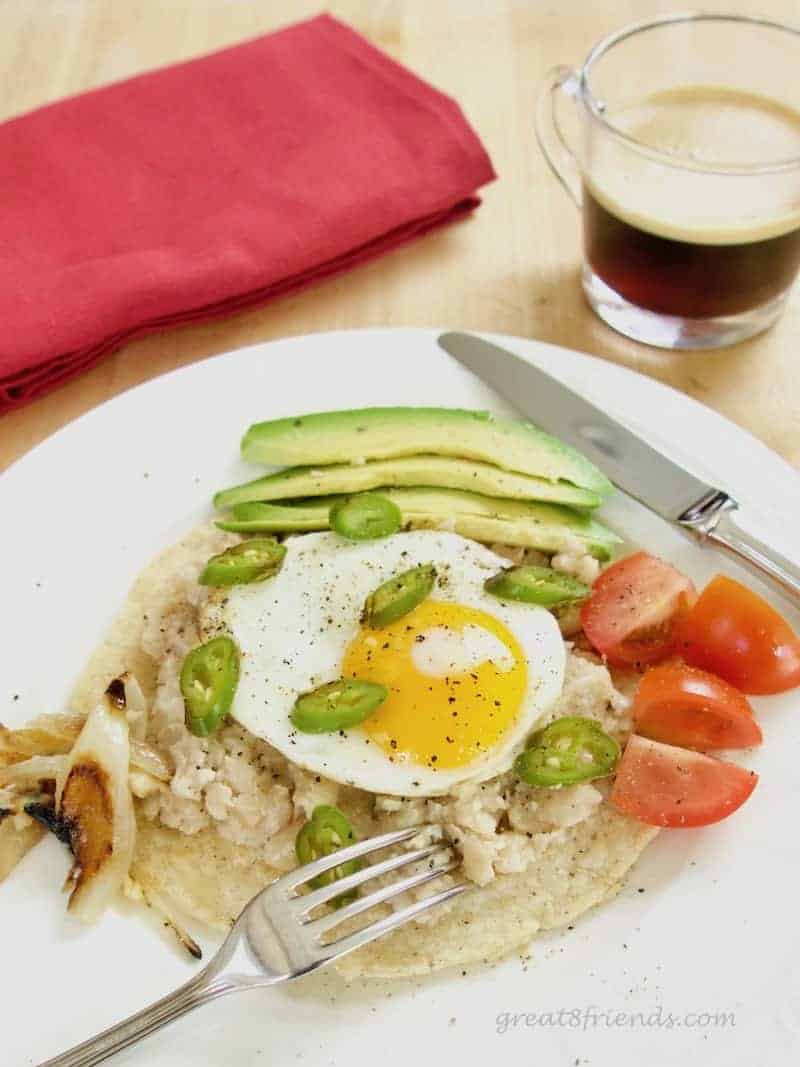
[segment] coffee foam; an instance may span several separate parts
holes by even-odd
[[[606,116],[612,125],[641,144],[674,157],[671,166],[604,134],[593,137],[584,180],[592,196],[614,215],[643,230],[672,239],[713,244],[748,243],[780,235],[800,226],[800,167],[786,172],[763,174],[713,173],[714,169],[744,163],[757,166],[800,157],[800,113],[776,100],[737,90],[713,86],[688,86],[657,93],[633,102]]]

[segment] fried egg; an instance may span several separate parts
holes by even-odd
[[[240,679],[230,714],[250,731],[271,744],[295,764],[333,780],[372,792],[404,796],[444,795],[460,782],[485,780],[509,768],[528,736],[558,700],[563,683],[566,649],[552,613],[532,605],[500,601],[483,591],[483,582],[509,562],[483,546],[449,531],[419,530],[354,544],[329,531],[288,538],[281,572],[266,582],[235,587],[215,595],[204,610],[204,637],[227,631],[241,651]],[[341,677],[379,682],[390,690],[385,702],[359,726],[333,733],[305,734],[295,729],[289,717],[298,695]],[[407,615],[378,630],[361,624],[365,598],[385,581],[417,565],[433,562],[438,578],[430,596]]]

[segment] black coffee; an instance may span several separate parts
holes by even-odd
[[[789,288],[800,266],[800,167],[773,168],[772,163],[800,158],[800,112],[775,99],[724,86],[686,85],[654,93],[614,111],[611,124],[635,143],[609,134],[598,142],[588,160],[584,210],[585,252],[592,269],[606,284],[632,304],[663,314],[694,318],[734,315],[765,305]],[[741,173],[742,162],[764,168],[757,175]]]
[[[612,289],[633,304],[660,313],[695,318],[732,315],[763,305],[779,295],[791,284],[800,266],[800,228],[765,239],[738,243],[706,244],[661,236],[645,231],[613,214],[584,188],[584,233],[586,257],[595,273]]]

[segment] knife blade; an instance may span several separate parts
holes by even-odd
[[[720,548],[791,596],[794,602],[800,602],[800,568],[746,531],[732,517],[740,505],[726,492],[701,480],[592,403],[522,357],[476,335],[451,331],[437,337],[439,346],[498,393],[517,410],[541,428],[568,443],[592,460],[619,488],[657,514],[705,542]]]

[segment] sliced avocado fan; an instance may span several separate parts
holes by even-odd
[[[377,407],[310,414],[258,423],[248,428],[241,442],[242,457],[249,462],[287,467],[354,463],[428,454],[463,458],[491,464],[504,470],[543,479],[552,483],[566,482],[604,498],[613,489],[609,480],[585,456],[528,422],[495,417],[487,412],[428,407]]]
[[[394,502],[400,510],[405,528],[433,528],[446,529],[477,541],[529,547],[552,553],[558,552],[571,540],[578,539],[588,553],[601,560],[609,559],[620,537],[591,517],[558,505],[498,498],[458,490],[422,488],[390,489],[382,494]],[[216,522],[224,530],[242,533],[271,532],[296,532],[328,529],[330,506],[342,497],[320,497],[297,504],[273,504],[261,502],[246,502],[233,506],[231,518]]]
[[[382,488],[413,487],[431,487],[457,489],[509,499],[538,500],[589,509],[597,507],[602,500],[598,493],[563,481],[554,482],[530,475],[507,471],[485,462],[429,454],[370,461],[363,464],[339,464],[322,467],[295,467],[262,477],[248,483],[220,491],[214,497],[214,505],[221,510],[244,502],[286,500],[337,494],[348,494]]]

